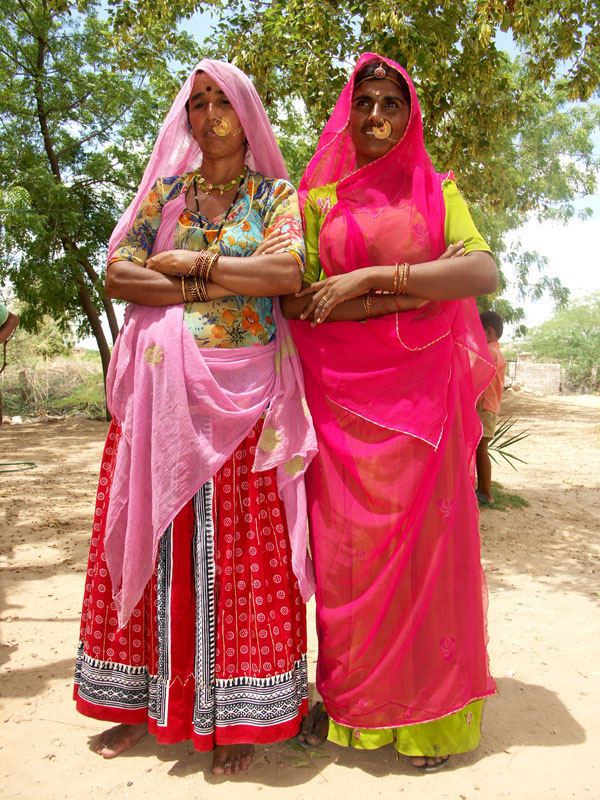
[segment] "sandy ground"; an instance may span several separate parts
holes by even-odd
[[[260,748],[249,772],[230,781],[210,775],[210,754],[196,754],[189,743],[160,747],[148,736],[130,753],[108,762],[88,750],[88,738],[106,725],[77,715],[71,701],[71,682],[96,477],[107,424],[79,419],[44,425],[3,426],[0,430],[0,461],[33,460],[39,467],[29,472],[0,474],[0,509],[2,546],[1,645],[0,786],[4,798],[74,798],[87,796],[121,798],[238,798],[241,790],[249,797],[312,800],[347,797],[457,798],[579,799],[600,800],[600,491],[600,398],[540,398],[520,393],[507,396],[503,411],[519,417],[518,427],[527,427],[532,434],[517,450],[528,463],[515,472],[506,465],[494,469],[497,480],[529,501],[530,507],[504,511],[484,510],[481,520],[483,555],[490,589],[489,624],[491,666],[498,684],[498,695],[486,703],[483,741],[477,752],[452,758],[450,767],[432,776],[415,772],[406,759],[397,760],[391,746],[375,752],[348,751],[328,743],[318,751],[302,752],[289,742]],[[309,656],[314,679],[315,641]]]

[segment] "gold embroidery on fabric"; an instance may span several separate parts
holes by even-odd
[[[274,364],[276,373],[280,373],[281,371],[281,354],[282,353],[278,352],[275,355]]]
[[[264,427],[260,437],[259,446],[266,452],[271,453],[278,447],[281,442],[281,433],[274,428]]]
[[[158,365],[163,361],[164,357],[164,351],[159,345],[155,344],[153,345],[149,345],[144,351],[144,358],[149,365],[153,366]]]
[[[304,460],[302,456],[296,455],[285,464],[285,469],[286,473],[292,477],[301,472],[304,466]]]
[[[400,316],[398,313],[396,316],[396,329],[397,337],[403,347],[408,350],[414,352],[426,349],[427,348],[438,342],[442,339],[450,335],[451,331],[449,329],[444,333],[437,338],[426,344],[418,347],[411,348],[405,343],[400,335],[399,326]]]
[[[292,337],[289,334],[286,338],[287,345],[288,349],[288,355],[291,356],[297,354],[297,350],[294,342]]]
[[[306,417],[310,416],[310,411],[305,397],[301,397],[301,403],[304,414]]]

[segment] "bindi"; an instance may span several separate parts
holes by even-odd
[[[212,91],[212,87],[211,86],[207,86],[206,88],[206,92],[210,92]]]

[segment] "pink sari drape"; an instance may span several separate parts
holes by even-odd
[[[479,552],[478,513],[473,484],[474,453],[482,431],[474,403],[493,374],[474,300],[430,303],[422,309],[363,322],[335,322],[312,328],[307,322],[292,321],[292,332],[302,359],[308,400],[317,433],[319,452],[307,474],[312,549],[317,578],[318,686],[332,720],[358,729],[394,727],[443,717],[494,691],[486,650],[486,593]],[[405,136],[386,156],[354,173],[354,152],[346,127],[355,76],[342,93],[300,187],[301,200],[312,187],[338,180],[337,203],[328,213],[321,230],[319,248],[322,267],[329,276],[372,264],[415,263],[436,259],[444,249],[444,206],[440,176],[434,170],[424,148],[419,104],[411,81],[398,64],[384,59],[406,77],[411,93],[411,116]],[[365,54],[356,69],[373,56]]]
[[[305,400],[301,368],[287,322],[274,297],[273,314],[277,329],[276,340],[268,345],[224,350],[198,347],[183,320],[183,305],[158,307],[131,304],[112,355],[107,382],[108,409],[123,425],[107,516],[105,550],[120,627],[126,624],[153,571],[161,535],[177,513],[220,467],[265,412],[265,422],[254,460],[254,471],[276,468],[278,490],[284,502],[292,552],[292,566],[305,601],[314,592],[314,572],[307,550],[307,516],[304,474],[316,451],[315,433]],[[202,70],[212,77],[230,100],[241,122],[249,145],[245,163],[270,178],[287,178],[287,172],[265,110],[249,78],[231,64],[203,59],[191,72],[164,121],[136,196],[113,231],[109,245],[109,260],[135,218],[156,178],[185,173],[201,163],[202,153],[190,133],[185,108],[197,70]],[[186,202],[184,194],[165,205],[153,252],[174,249],[175,227]]]

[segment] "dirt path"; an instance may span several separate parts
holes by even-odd
[[[515,472],[507,466],[496,467],[494,478],[529,501],[530,507],[506,511],[484,510],[481,522],[484,559],[490,590],[489,624],[491,665],[500,691],[486,706],[483,743],[477,752],[453,758],[450,767],[436,775],[418,775],[405,759],[397,761],[391,746],[375,752],[347,751],[330,744],[310,754],[287,743],[260,748],[249,774],[228,782],[209,774],[210,756],[195,753],[189,743],[158,748],[149,737],[128,754],[109,763],[88,751],[88,737],[102,730],[104,724],[77,715],[69,698],[97,471],[106,424],[81,420],[45,425],[3,426],[0,430],[0,461],[33,460],[39,465],[34,471],[0,474],[0,526],[2,566],[0,597],[1,636],[0,789],[4,798],[77,798],[87,796],[121,798],[239,798],[240,788],[249,796],[299,800],[377,797],[427,798],[549,800],[570,798],[600,800],[600,398],[540,398],[516,393],[507,397],[502,411],[519,417],[518,428],[528,427],[532,434],[517,450],[528,463]],[[314,640],[310,657],[314,677]]]

